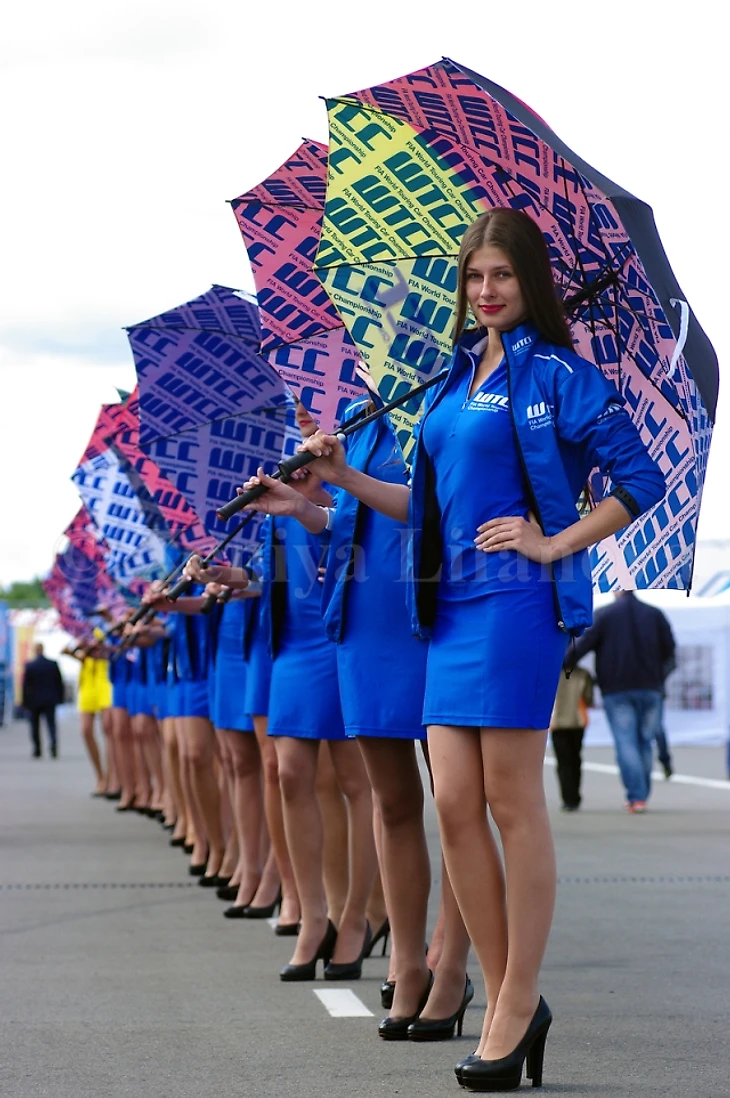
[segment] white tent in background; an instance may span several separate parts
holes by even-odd
[[[670,621],[677,644],[677,669],[668,677],[665,710],[665,727],[671,744],[723,744],[730,737],[730,590],[715,596],[700,598],[673,591],[642,591],[637,593],[637,598],[660,608]],[[587,745],[599,745],[612,743],[604,712],[600,706],[589,711],[590,722],[585,741]],[[597,608],[611,600],[610,596],[598,596],[595,604]],[[583,663],[590,668],[590,656]]]

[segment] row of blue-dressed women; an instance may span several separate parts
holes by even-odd
[[[161,621],[129,630],[133,645],[110,661],[115,721],[131,720],[140,729],[160,722],[162,807],[175,844],[191,853],[190,870],[232,904],[225,913],[230,918],[259,918],[279,911],[277,933],[296,937],[294,953],[278,975],[286,981],[314,979],[321,959],[327,980],[357,979],[375,944],[392,934],[390,968],[381,992],[388,1014],[379,1025],[380,1037],[391,1040],[440,1040],[459,1032],[474,989],[465,972],[469,942],[444,870],[438,918],[425,955],[431,870],[423,817],[428,760],[422,719],[427,645],[413,637],[405,602],[406,525],[377,513],[344,492],[336,500],[315,474],[303,474],[298,490],[328,513],[325,529],[312,534],[290,514],[267,517],[258,574],[234,580],[232,570],[210,571],[219,582],[168,605],[152,590],[148,601],[166,612]],[[391,426],[382,418],[355,434],[347,445],[349,464],[386,482],[407,484],[407,469]],[[132,806],[136,782],[121,774],[121,810]],[[233,596],[204,615],[206,592]],[[138,765],[153,752],[137,749]]]

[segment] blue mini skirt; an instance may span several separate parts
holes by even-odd
[[[249,656],[245,663],[244,711],[253,716],[267,716],[269,712],[269,707],[272,671],[272,660],[260,629],[257,629],[253,637]]]
[[[165,691],[166,697],[166,707],[167,711],[166,716],[171,717],[181,717],[182,693],[182,680],[168,679],[167,683],[160,688]]]
[[[453,601],[439,599],[433,633],[428,652],[423,720],[426,725],[536,729],[548,729],[568,639],[558,626],[552,583],[529,584],[518,590],[503,590],[467,600]]]
[[[127,708],[127,693],[129,684],[125,682],[112,683],[112,708]]]
[[[178,711],[175,715],[181,717],[196,717],[209,718],[210,711],[209,707],[208,686],[207,678],[197,681],[181,680],[177,685],[179,692],[177,700],[177,707]]]
[[[214,675],[214,686],[212,712],[213,724],[219,729],[253,733],[253,723],[246,708],[246,690],[247,670],[243,655],[243,638],[244,616],[242,602],[233,602],[225,606],[219,630]]]
[[[300,639],[282,643],[280,651],[273,663],[269,710],[268,735],[287,737],[317,740],[340,740],[346,738],[339,692],[335,646],[322,632],[322,638],[313,642]]]
[[[170,696],[171,688],[164,682],[155,681],[153,688],[155,712],[157,719],[161,721],[171,716],[170,707]]]
[[[154,686],[133,679],[127,686],[127,708],[130,716],[141,715],[154,715],[153,703],[154,701]]]

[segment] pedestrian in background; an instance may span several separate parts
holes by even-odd
[[[633,813],[644,813],[650,793],[654,742],[661,728],[664,681],[676,647],[669,620],[659,609],[638,600],[632,592],[617,592],[614,603],[597,610],[593,624],[576,642],[571,660],[576,662],[593,650],[596,658],[596,679],[602,695],[607,718],[615,744],[617,762],[626,792],[626,808]]]
[[[57,754],[56,706],[62,703],[64,695],[64,684],[58,664],[44,656],[44,648],[40,642],[34,646],[35,658],[27,663],[24,670],[22,693],[23,708],[28,712],[30,720],[31,738],[33,750],[32,757],[41,757],[40,724],[41,716],[45,720],[48,732],[50,755],[55,758]]]
[[[581,784],[582,746],[585,729],[588,724],[588,710],[593,704],[594,685],[592,676],[585,668],[576,666],[569,675],[561,675],[550,724],[551,739],[557,765],[557,777],[562,799],[562,810],[566,812],[578,811],[581,803]]]

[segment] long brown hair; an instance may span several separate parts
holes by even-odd
[[[547,244],[537,223],[522,211],[499,207],[481,214],[467,229],[462,240],[458,260],[457,305],[453,341],[454,346],[464,332],[468,309],[466,290],[466,272],[472,253],[486,245],[497,247],[505,253],[514,269],[527,307],[528,318],[538,329],[541,335],[550,343],[572,349],[573,341],[554,283]]]

